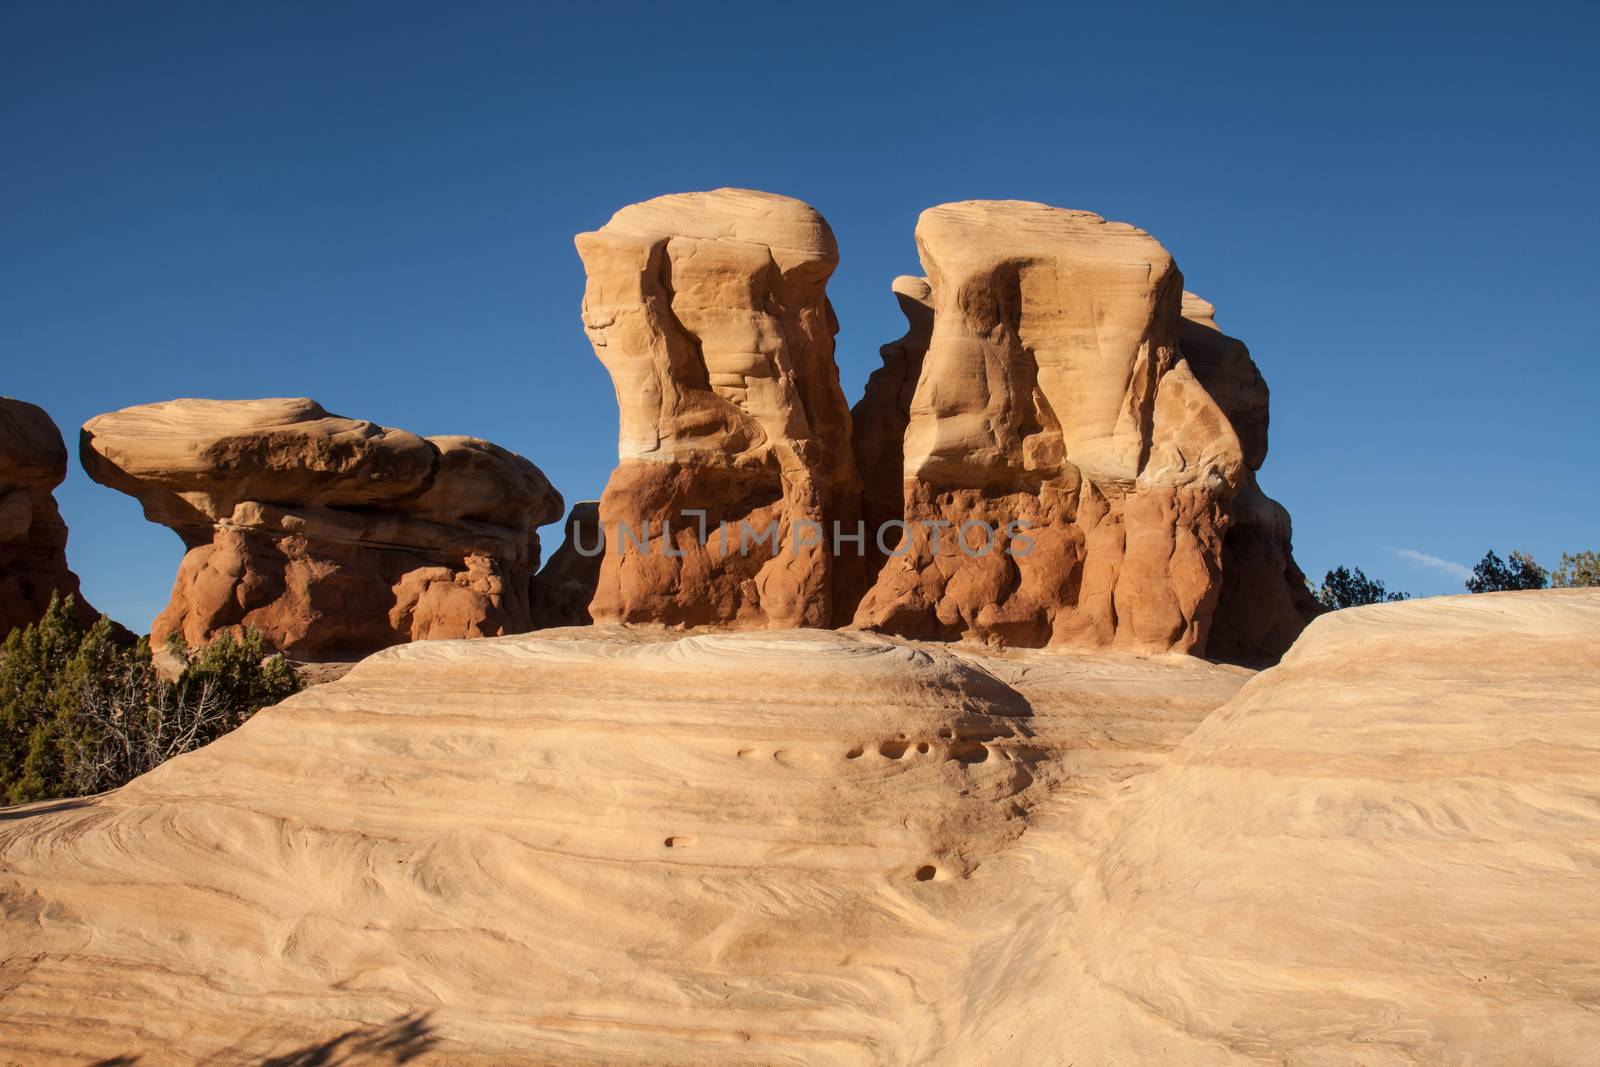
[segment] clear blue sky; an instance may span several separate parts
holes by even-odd
[[[950,199],[1015,197],[1094,211],[1148,228],[1173,251],[1191,287],[1217,304],[1221,325],[1247,341],[1273,388],[1271,454],[1261,480],[1294,514],[1297,556],[1309,574],[1347,561],[1419,595],[1460,590],[1458,578],[1400,555],[1402,549],[1468,565],[1488,549],[1526,548],[1547,564],[1564,549],[1600,548],[1595,312],[1600,306],[1600,21],[1593,6],[1320,5],[1302,17],[1267,4],[1238,16],[1148,5],[868,4],[572,4],[5,4],[0,20],[0,391],[44,405],[74,444],[80,423],[101,411],[173,397],[315,396],[333,411],[425,433],[471,433],[516,449],[542,466],[569,501],[597,495],[615,459],[615,398],[578,325],[583,276],[570,239],[628,203],[665,193],[738,184],[809,200],[832,222],[843,259],[829,290],[841,321],[837,357],[852,400],[902,322],[887,287],[895,274],[919,271],[911,232],[921,209]],[[59,495],[72,531],[69,555],[95,605],[139,628],[165,603],[181,552],[178,538],[75,469]]]

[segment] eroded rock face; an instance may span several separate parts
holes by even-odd
[[[613,379],[620,409],[619,463],[599,502],[608,544],[591,610],[595,621],[758,627],[828,626],[847,621],[862,582],[860,557],[835,556],[828,541],[835,520],[851,531],[859,519],[860,484],[850,446],[849,417],[833,359],[834,315],[824,290],[838,257],[833,235],[819,213],[800,201],[761,192],[723,189],[658,198],[625,208],[599,230],[575,239],[588,276],[582,318],[596,353]],[[648,553],[623,542],[622,526],[650,540]],[[776,529],[779,551],[753,541]],[[701,537],[693,511],[703,511],[710,537]],[[748,523],[752,535],[741,552],[740,523]],[[818,523],[823,537],[813,540],[804,523]],[[716,532],[724,522],[730,529],[727,545]],[[669,556],[662,524],[671,528]]]
[[[174,633],[200,645],[231,626],[254,626],[281,650],[306,659],[348,658],[403,641],[518,633],[531,627],[531,588],[540,553],[535,528],[560,516],[562,500],[534,464],[490,442],[455,435],[430,438],[330,414],[312,399],[236,401],[182,400],[139,406],[99,416],[84,426],[81,454],[91,478],[138,498],[148,518],[176,530],[188,548],[169,605],[152,626],[156,642]]]
[[[598,584],[605,538],[599,524],[599,501],[580,501],[572,506],[566,521],[564,540],[539,572],[536,580],[533,619],[535,629],[587,625],[593,622],[588,609]]]
[[[1087,213],[1016,201],[972,201],[932,208],[922,214],[915,234],[931,292],[932,326],[904,434],[903,487],[909,546],[885,564],[855,617],[857,625],[915,636],[977,638],[1019,645],[1074,644],[1195,652],[1203,650],[1219,591],[1227,508],[1246,478],[1245,450],[1228,417],[1178,351],[1182,278],[1166,250],[1146,232]]]
[[[1307,624],[1321,611],[1292,555],[1292,527],[1288,511],[1261,491],[1255,475],[1267,457],[1269,389],[1243,342],[1222,333],[1215,323],[1215,307],[1192,292],[1183,292],[1180,348],[1192,371],[1223,410],[1240,441],[1246,465],[1239,490],[1228,507],[1229,524],[1223,543],[1221,588],[1205,650],[1208,655],[1237,662],[1265,665],[1280,658]]]
[[[43,409],[24,401],[0,396],[0,641],[14,628],[35,622],[44,614],[53,595],[75,598],[75,617],[88,626],[98,615],[81,597],[78,578],[68,566],[65,553],[68,530],[61,517],[52,491],[66,477],[68,455],[59,430]]]
[[[910,421],[911,406],[932,332],[931,288],[925,278],[901,275],[892,282],[892,290],[909,324],[904,336],[879,348],[883,366],[870,375],[861,400],[852,408],[853,445],[863,484],[862,514],[874,535],[869,546],[872,570],[876,571],[885,560],[876,533],[890,523],[904,520],[904,436]],[[892,536],[885,539],[890,547],[895,543]]]

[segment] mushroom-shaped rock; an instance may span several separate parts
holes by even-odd
[[[829,542],[835,522],[854,533],[860,514],[860,483],[850,445],[850,420],[832,353],[837,325],[824,288],[839,258],[833,236],[820,214],[799,200],[745,189],[662,196],[621,210],[602,229],[575,238],[588,277],[582,312],[587,335],[614,382],[620,410],[619,463],[599,502],[606,547],[591,612],[596,622],[653,622],[738,628],[824,626],[847,621],[862,584],[863,562],[858,554],[835,555]]]
[[[1178,344],[1182,278],[1166,249],[1142,230],[1088,213],[1017,201],[972,201],[931,208],[920,217],[916,237],[928,284],[933,323],[907,415],[903,462],[905,538],[861,604],[855,622],[865,627],[925,637],[969,636],[1016,645],[1080,644],[1197,652],[1203,649],[1218,590],[1226,504],[1239,489],[1246,466],[1240,442],[1224,412],[1183,361]]]
[[[42,408],[21,400],[0,396],[0,640],[15,628],[36,622],[48,608],[52,596],[74,597],[74,617],[87,626],[97,615],[79,594],[79,579],[68,566],[65,553],[68,533],[54,498],[53,489],[64,480],[69,456],[58,428]]]
[[[532,462],[489,442],[459,435],[430,438],[332,414],[303,398],[230,401],[184,399],[130,408],[92,418],[82,430],[82,461],[91,478],[138,498],[148,518],[176,530],[188,548],[169,605],[152,626],[156,641],[175,633],[197,645],[232,627],[254,626],[283,651],[308,660],[347,658],[413,639],[485,636],[521,632],[531,628],[532,581],[539,559],[538,526],[560,517],[562,499]]]

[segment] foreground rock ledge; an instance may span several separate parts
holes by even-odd
[[[174,633],[199,646],[230,627],[254,626],[276,647],[302,659],[343,659],[409,640],[522,633],[532,627],[532,587],[540,556],[536,527],[561,517],[563,500],[533,463],[492,443],[463,436],[427,437],[331,414],[309,398],[232,401],[185,399],[135,407],[95,417],[83,429],[80,457],[91,478],[138,498],[147,517],[176,531],[187,547],[170,603],[152,625],[156,644]]]
[[[1450,598],[1343,611],[1315,621],[1281,666],[1259,675],[1184,658],[1017,650],[996,656],[831,631],[674,637],[605,628],[394,648],[256,718],[237,732],[101,798],[0,812],[0,1050],[21,1064],[126,1056],[166,1063],[241,1063],[377,1047],[419,1063],[1121,1065],[1583,1063],[1600,1041],[1598,897],[1600,594],[1579,591]]]

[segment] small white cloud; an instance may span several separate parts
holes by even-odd
[[[1395,548],[1391,550],[1398,556],[1411,562],[1446,575],[1463,580],[1470,578],[1473,572],[1469,567],[1416,550],[1407,548]]]

